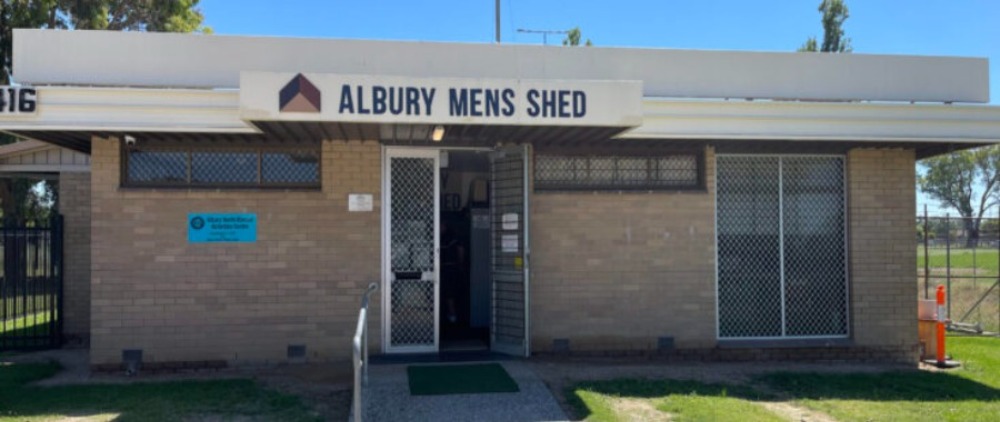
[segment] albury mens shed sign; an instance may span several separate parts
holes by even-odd
[[[419,78],[390,76],[253,72],[242,72],[241,76],[240,95],[241,118],[245,120],[326,121],[367,123],[520,125],[629,127],[641,125],[642,83],[634,81],[485,79],[471,78]]]
[[[225,243],[229,242],[244,243],[257,242],[257,219],[256,214],[249,213],[237,214],[207,213],[190,213],[187,222],[189,243]]]

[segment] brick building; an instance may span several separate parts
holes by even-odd
[[[89,342],[92,365],[118,365],[125,351],[141,350],[144,363],[224,361],[230,364],[347,359],[362,292],[374,282],[371,346],[385,354],[486,350],[524,356],[540,354],[653,354],[698,359],[862,359],[916,361],[916,258],[913,252],[916,159],[1000,140],[1000,108],[978,104],[988,102],[988,62],[972,58],[587,48],[268,38],[70,31],[14,30],[14,86],[0,130],[88,154],[90,173],[63,174],[60,186],[66,223],[65,331]]]

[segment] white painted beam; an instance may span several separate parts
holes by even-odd
[[[623,139],[714,139],[829,140],[834,141],[988,143],[1000,143],[1000,106],[956,105],[791,102],[787,101],[721,101],[644,98],[641,105],[642,125],[619,136]],[[239,93],[235,91],[209,90],[44,87],[39,89],[39,111],[36,115],[0,117],[0,130],[93,131],[205,132],[220,133],[260,133],[250,124],[240,119]]]
[[[786,99],[854,101],[989,102],[988,60],[979,58],[886,55],[710,51],[595,47],[571,48],[504,44],[437,43],[259,37],[102,31],[66,31],[15,29],[13,47],[15,81],[32,84],[162,87],[238,88],[240,71],[297,72],[379,75],[430,78],[642,80],[646,97]]]
[[[969,106],[851,103],[820,103],[777,101],[691,101],[660,99],[645,99],[643,106],[643,125],[618,137],[625,139],[692,139],[807,140],[903,142],[1000,143],[1000,107],[986,106]]]
[[[235,133],[260,133],[255,128],[240,119],[238,90],[224,90],[123,88],[71,87],[52,87],[38,87],[38,111],[31,115],[0,115],[0,130],[120,131]]]

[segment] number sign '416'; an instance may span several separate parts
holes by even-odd
[[[37,108],[37,96],[35,88],[12,86],[0,86],[0,115],[9,114],[34,113]]]

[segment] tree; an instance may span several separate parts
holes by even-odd
[[[574,27],[568,31],[563,43],[564,46],[579,46],[581,41],[582,33],[579,27]],[[592,43],[590,39],[586,39],[585,46],[592,46]]]
[[[852,51],[851,43],[850,39],[845,37],[845,33],[842,27],[844,23],[849,17],[849,12],[847,7],[842,0],[823,0],[817,9],[822,13],[822,23],[824,31],[823,41],[821,46],[818,45],[815,37],[811,37],[797,50],[801,52],[815,52],[819,51],[823,52],[848,53]]]
[[[203,16],[197,6],[200,0],[2,0],[0,6],[0,85],[10,84],[13,61],[12,52],[13,28],[86,29],[176,32],[197,32],[210,33],[212,29],[202,25]],[[0,178],[0,206],[4,218],[13,219],[38,216],[37,207],[52,204],[55,197],[55,184],[43,180],[41,190],[32,189],[37,183],[31,180]],[[0,145],[16,142],[16,138],[0,133]]]
[[[980,236],[980,225],[983,217],[993,206],[1000,206],[1000,146],[996,145],[977,149],[954,152],[949,154],[922,160],[920,164],[925,171],[918,179],[919,187],[921,191],[940,201],[942,205],[954,208],[963,218],[965,229],[968,234],[967,246],[972,247],[978,244]]]

